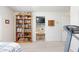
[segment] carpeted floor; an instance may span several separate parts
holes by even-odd
[[[38,41],[39,42],[27,43],[20,43],[20,44],[22,47],[23,48],[23,52],[63,52],[64,50],[64,44],[66,43],[62,42],[50,42]]]

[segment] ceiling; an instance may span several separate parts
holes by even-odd
[[[8,8],[12,8],[11,9],[17,12],[18,11],[23,11],[21,12],[26,11],[32,11],[30,12],[34,11],[32,12],[37,11],[37,12],[40,11],[38,12],[43,11],[43,12],[46,11],[47,12],[48,11],[61,12],[69,12],[70,11],[70,7],[68,6],[11,6]]]

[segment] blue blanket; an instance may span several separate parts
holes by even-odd
[[[21,46],[17,43],[11,42],[0,42],[0,52],[21,52],[22,50]]]

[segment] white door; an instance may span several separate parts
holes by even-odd
[[[67,32],[64,30],[63,26],[71,24],[70,23],[70,17],[71,16],[67,15],[63,17],[62,18],[62,23],[61,21],[62,25],[61,31],[62,35],[62,41],[66,41],[67,36]]]

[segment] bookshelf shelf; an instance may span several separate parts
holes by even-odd
[[[20,13],[16,15],[16,39],[17,43],[19,41],[26,41],[24,42],[28,41],[31,41],[32,43],[32,23],[31,25],[32,16],[31,12],[23,12],[25,13]]]

